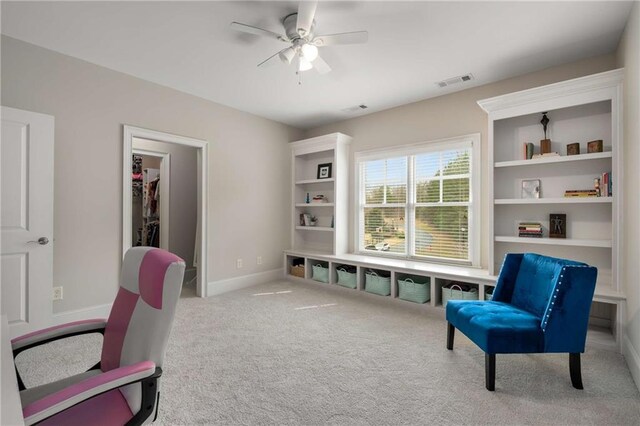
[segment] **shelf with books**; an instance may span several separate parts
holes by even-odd
[[[559,198],[551,197],[549,198],[526,199],[522,198],[500,199],[494,199],[494,204],[499,205],[507,205],[536,204],[542,205],[543,204],[578,204],[601,203],[613,203],[613,197],[567,197]]]
[[[581,239],[565,238],[531,237],[503,236],[495,236],[494,240],[497,242],[509,243],[532,244],[567,246],[594,247],[599,248],[612,248],[612,240],[596,239]]]

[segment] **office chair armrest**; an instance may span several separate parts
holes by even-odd
[[[105,319],[92,319],[88,320],[77,321],[50,327],[20,336],[13,339],[11,341],[14,358],[21,352],[28,349],[60,339],[78,335],[98,332],[104,334],[104,330],[107,322]]]
[[[82,402],[109,391],[127,385],[142,381],[147,378],[161,374],[161,370],[151,361],[144,361],[135,364],[118,368],[96,375],[35,401],[23,408],[23,415],[27,426],[37,423]]]

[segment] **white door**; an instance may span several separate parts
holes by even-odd
[[[7,316],[12,337],[48,326],[52,315],[53,239],[53,175],[54,153],[54,117],[6,107],[1,107],[0,172],[1,222],[1,288],[0,313]]]

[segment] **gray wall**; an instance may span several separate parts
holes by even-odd
[[[622,281],[626,284],[627,310],[628,323],[626,329],[626,336],[623,345],[623,352],[634,376],[637,385],[640,389],[640,200],[640,191],[638,186],[640,179],[640,4],[635,2],[617,52],[618,66],[625,67],[624,114],[624,142],[623,146],[624,170],[624,200],[623,213],[625,220],[625,229],[623,233],[625,237],[620,264],[622,268]]]
[[[133,143],[133,148],[142,149],[166,153],[170,153],[170,178],[169,201],[169,222],[160,217],[160,226],[168,226],[169,232],[168,250],[184,259],[188,270],[192,268],[195,243],[195,237],[197,218],[197,149],[192,147],[134,138]],[[164,178],[161,174],[160,184],[161,186]],[[160,168],[159,161],[154,168]],[[190,273],[189,278],[194,275]]]
[[[55,119],[54,250],[54,286],[64,286],[64,300],[54,302],[54,314],[113,302],[117,288],[122,246],[122,125],[126,124],[209,141],[209,228],[208,237],[209,261],[207,275],[209,282],[280,268],[282,264],[282,252],[289,244],[290,167],[288,141],[300,139],[303,133],[297,129],[224,106],[7,37],[1,36],[1,105],[53,115]],[[236,269],[235,260],[241,257],[245,260],[243,269]],[[263,265],[257,266],[255,260],[258,255],[263,256]]]
[[[365,150],[420,142],[473,133],[481,133],[482,156],[481,161],[482,198],[481,211],[482,224],[481,235],[481,265],[486,268],[488,264],[488,249],[489,245],[488,226],[488,189],[487,184],[489,167],[487,158],[488,144],[487,138],[488,126],[487,114],[476,104],[478,100],[565,80],[608,70],[615,68],[615,55],[606,55],[521,76],[443,96],[422,101],[312,129],[306,132],[306,138],[334,132],[341,132],[354,137],[351,146],[351,159],[354,152]],[[353,212],[350,212],[350,229],[353,229]],[[349,188],[353,188],[353,175],[351,175]],[[349,246],[353,250],[353,240]]]

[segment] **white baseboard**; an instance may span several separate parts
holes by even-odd
[[[623,337],[622,351],[635,383],[640,391],[640,356],[632,344],[629,338],[625,333]]]
[[[58,325],[70,322],[89,319],[102,318],[107,319],[111,310],[112,303],[101,305],[58,313],[53,315],[52,318],[51,325]]]
[[[272,270],[228,279],[210,282],[209,281],[207,288],[207,296],[213,296],[248,287],[259,284],[265,283],[283,278],[284,272],[282,268]]]

